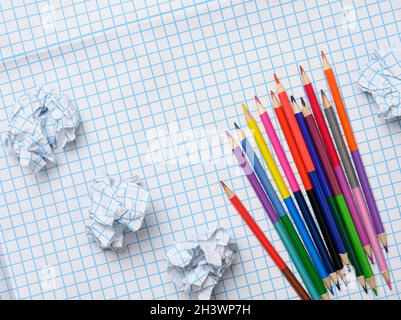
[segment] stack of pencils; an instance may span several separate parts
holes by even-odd
[[[238,143],[231,133],[227,133],[233,152],[238,162],[290,256],[306,288],[297,279],[260,229],[236,194],[221,180],[222,187],[230,200],[301,299],[329,299],[329,292],[334,295],[334,288],[341,290],[340,280],[346,285],[346,273],[354,270],[357,280],[367,294],[369,286],[377,296],[377,286],[372,267],[375,261],[386,284],[391,291],[390,272],[382,248],[387,252],[387,239],[353,132],[335,76],[326,56],[322,53],[323,69],[339,120],[325,92],[320,90],[320,102],[312,83],[304,69],[300,66],[300,73],[307,100],[300,96],[299,103],[295,97],[288,94],[278,77],[274,74],[276,92],[270,91],[271,103],[288,146],[290,153],[286,154],[267,111],[256,95],[255,102],[261,122],[268,136],[284,175],[283,176],[257,122],[244,103],[242,106],[246,121],[266,166],[267,172],[251,145],[248,138],[237,123],[233,123],[239,136]],[[302,183],[300,184],[290,164],[291,155]],[[310,208],[306,201],[305,194],[309,201]],[[273,187],[272,181],[279,192]]]

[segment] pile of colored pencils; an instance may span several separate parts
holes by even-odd
[[[381,247],[387,252],[387,242],[385,233],[345,107],[333,70],[322,51],[323,69],[345,138],[345,141],[335,113],[327,95],[321,89],[321,105],[312,84],[304,69],[300,66],[300,73],[308,103],[301,97],[299,102],[291,95],[291,99],[275,74],[276,92],[270,91],[272,105],[302,182],[302,188],[297,180],[270,118],[261,101],[255,95],[255,102],[261,121],[284,173],[282,175],[255,119],[244,104],[242,105],[246,121],[253,134],[254,139],[267,168],[267,173],[244,132],[234,123],[239,138],[239,142],[226,132],[234,154],[290,256],[304,283],[306,290],[293,274],[258,226],[237,196],[225,183],[221,181],[223,188],[231,202],[240,214],[294,289],[301,299],[329,299],[328,291],[334,295],[333,283],[341,291],[340,280],[346,284],[345,274],[351,270],[352,265],[358,281],[367,294],[368,285],[377,296],[376,282],[371,265],[376,261],[383,279],[391,291],[390,272]],[[277,186],[278,195],[272,185],[271,180]],[[305,193],[311,206],[306,205]],[[289,185],[288,190],[284,175]]]

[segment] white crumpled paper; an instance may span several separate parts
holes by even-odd
[[[141,227],[150,198],[149,192],[142,187],[138,178],[136,177],[123,181],[112,177],[105,173],[94,179],[90,195],[91,203],[89,209],[89,219],[86,225],[88,237],[99,244],[100,248],[113,250],[118,252],[122,251],[125,246],[124,239],[124,233],[129,230],[135,232]]]
[[[230,267],[234,258],[236,249],[236,243],[229,235],[225,229],[220,227],[212,231],[198,237],[198,239],[177,242],[167,251],[167,271],[169,275],[173,280],[179,291],[183,291],[189,293],[196,298],[202,300],[210,299],[211,294],[215,286],[223,275],[224,271]]]
[[[371,57],[371,61],[362,69],[358,83],[364,91],[371,93],[379,108],[378,117],[385,119],[396,117],[401,115],[401,65],[400,61],[401,53],[401,47],[397,48],[376,50]]]
[[[55,151],[62,150],[66,144],[72,141],[76,138],[75,132],[80,123],[77,109],[70,99],[63,94],[57,92],[46,85],[32,89],[32,90],[18,99],[6,134],[4,138],[4,143],[9,149],[11,154],[14,154],[19,160],[20,165],[27,168],[32,172],[38,172],[49,163],[55,163]]]

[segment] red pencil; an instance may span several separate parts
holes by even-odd
[[[259,241],[264,248],[285,277],[291,285],[295,291],[302,300],[310,300],[310,296],[308,294],[287,266],[279,254],[275,249],[251,216],[247,209],[245,207],[240,200],[228,186],[222,181],[220,181],[222,186],[228,197],[230,201],[245,221]]]

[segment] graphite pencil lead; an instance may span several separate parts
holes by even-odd
[[[341,290],[341,288],[339,280],[338,282],[337,280],[336,285],[337,288],[340,292]]]
[[[388,245],[387,244],[383,244],[384,250],[385,248],[386,253],[388,253]]]
[[[240,130],[240,128],[236,122],[234,122],[234,125],[237,130]]]
[[[296,101],[293,95],[291,95],[291,102],[294,103]]]

